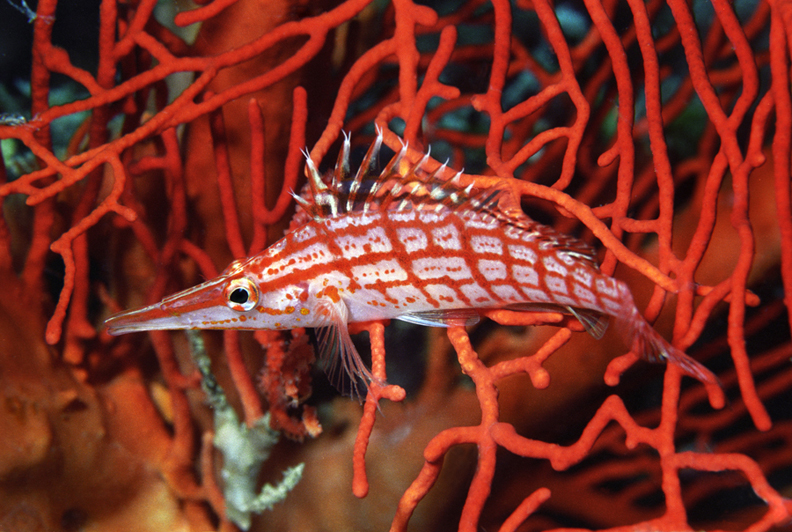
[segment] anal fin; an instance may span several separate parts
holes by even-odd
[[[599,312],[593,310],[568,306],[557,305],[550,303],[517,303],[506,306],[507,310],[535,312],[556,312],[564,314],[571,315],[581,323],[586,331],[596,339],[601,339],[608,328],[609,322],[608,316]]]
[[[480,315],[473,309],[449,309],[447,310],[435,310],[415,312],[401,315],[395,318],[398,320],[423,326],[436,327],[469,326],[478,323],[480,319]]]
[[[565,307],[583,326],[586,331],[593,337],[598,340],[604,336],[609,324],[609,320],[608,316],[592,310],[570,307]]]

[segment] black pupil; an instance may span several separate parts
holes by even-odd
[[[229,297],[230,301],[237,304],[244,304],[248,302],[248,297],[249,295],[247,290],[243,288],[235,288],[231,293]]]

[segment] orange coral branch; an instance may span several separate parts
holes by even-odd
[[[331,6],[245,0],[216,0],[166,19],[154,20],[155,0],[100,3],[97,65],[85,67],[72,50],[52,44],[57,1],[39,0],[33,27],[30,120],[2,117],[0,137],[6,141],[0,175],[4,219],[0,221],[0,295],[22,293],[33,325],[21,329],[1,296],[0,333],[5,339],[47,326],[43,338],[72,379],[114,404],[116,380],[137,374],[136,400],[143,406],[134,426],[158,458],[143,457],[128,468],[146,470],[149,459],[175,499],[174,511],[198,529],[213,521],[229,528],[213,466],[208,420],[184,338],[161,332],[118,340],[96,331],[107,309],[148,303],[217,273],[230,260],[259,252],[285,229],[305,166],[300,150],[309,146],[315,163],[334,156],[342,130],[364,145],[375,127],[383,128],[385,145],[397,151],[407,141],[406,160],[415,164],[432,145],[431,171],[448,157],[465,185],[509,190],[499,205],[505,210],[529,209],[540,218],[599,247],[602,271],[625,277],[646,317],[677,346],[716,368],[731,400],[730,410],[712,411],[725,401],[722,390],[683,385],[678,369],[666,369],[659,408],[640,407],[660,398],[660,379],[643,373],[636,356],[606,339],[593,344],[581,339],[579,322],[559,313],[491,309],[484,316],[504,327],[453,328],[431,337],[428,374],[415,391],[397,379],[421,374],[421,366],[385,373],[385,362],[418,365],[418,340],[397,347],[385,342],[385,324],[361,324],[370,337],[373,381],[361,411],[339,400],[306,407],[314,356],[305,333],[205,336],[219,380],[251,426],[267,409],[272,425],[296,441],[320,435],[321,424],[336,428],[307,446],[286,446],[274,455],[307,462],[304,483],[273,516],[289,515],[307,499],[367,497],[343,508],[396,509],[390,529],[455,527],[511,530],[579,526],[625,530],[723,528],[723,519],[700,526],[695,507],[717,495],[730,471],[768,506],[762,514],[741,515],[741,528],[763,532],[790,518],[792,506],[769,481],[791,464],[789,419],[772,406],[787,401],[791,383],[787,324],[792,325],[792,101],[789,84],[792,16],[789,0],[759,3],[747,14],[723,0],[713,0],[711,16],[679,0],[569,3],[460,0],[453,10],[399,0],[384,8],[367,0],[347,0]],[[54,106],[53,72],[80,88],[84,97]],[[0,373],[25,382],[15,364],[26,357],[0,355]],[[107,439],[131,445],[109,405]],[[327,448],[339,453],[344,474],[325,474]],[[54,252],[63,258],[62,284],[48,287]],[[52,132],[73,117],[82,124],[65,141]],[[179,27],[202,23],[194,45],[180,37]],[[337,512],[338,528],[361,529],[354,517]],[[356,436],[345,438],[338,419],[356,421]],[[342,477],[346,490],[321,484]],[[57,433],[64,454],[71,436]],[[610,522],[611,507],[628,523]],[[459,459],[457,450],[475,447],[475,452]],[[178,87],[175,74],[193,77]],[[700,472],[723,471],[716,481]],[[601,493],[621,483],[612,498]],[[24,206],[9,196],[26,195]],[[755,428],[741,428],[749,416]]]

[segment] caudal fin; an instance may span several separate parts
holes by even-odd
[[[647,361],[654,362],[663,362],[673,364],[679,368],[684,373],[706,384],[719,384],[717,377],[703,365],[672,345],[667,341],[638,314],[640,321],[633,328],[633,351]]]
[[[624,336],[627,344],[632,346],[633,352],[647,361],[658,363],[669,363],[675,365],[684,373],[706,384],[720,385],[719,381],[715,375],[703,365],[672,345],[666,340],[645,320],[636,307],[629,292],[622,294],[625,299],[624,311],[616,320],[617,326]]]

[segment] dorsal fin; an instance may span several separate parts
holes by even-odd
[[[323,177],[305,152],[309,192],[294,196],[297,201],[314,219],[322,219],[359,211],[424,209],[441,210],[445,208],[457,211],[496,212],[499,198],[509,192],[504,188],[476,189],[471,185],[463,188],[459,183],[460,172],[450,179],[441,179],[446,163],[431,172],[424,169],[430,156],[429,152],[417,163],[407,168],[401,164],[408,150],[407,144],[391,159],[379,174],[375,174],[374,169],[382,144],[383,134],[379,130],[375,142],[369,147],[359,168],[352,178],[349,162],[350,138],[346,133],[334,170]]]
[[[567,253],[596,266],[593,250],[585,243],[537,222],[521,213],[506,212],[498,206],[500,199],[511,191],[503,187],[478,189],[471,185],[464,187],[460,184],[461,170],[450,179],[440,178],[446,167],[445,163],[432,172],[425,169],[430,156],[428,152],[417,164],[409,166],[402,164],[409,146],[403,142],[402,147],[377,175],[374,170],[383,140],[382,131],[378,129],[376,138],[367,151],[359,168],[352,178],[349,161],[350,138],[346,133],[334,170],[323,178],[306,152],[306,162],[309,185],[300,196],[294,195],[297,202],[312,217],[318,220],[340,216],[348,213],[378,210],[404,211],[414,209],[441,212],[447,209],[458,214],[475,213],[498,223],[512,226],[533,234],[538,244]]]

